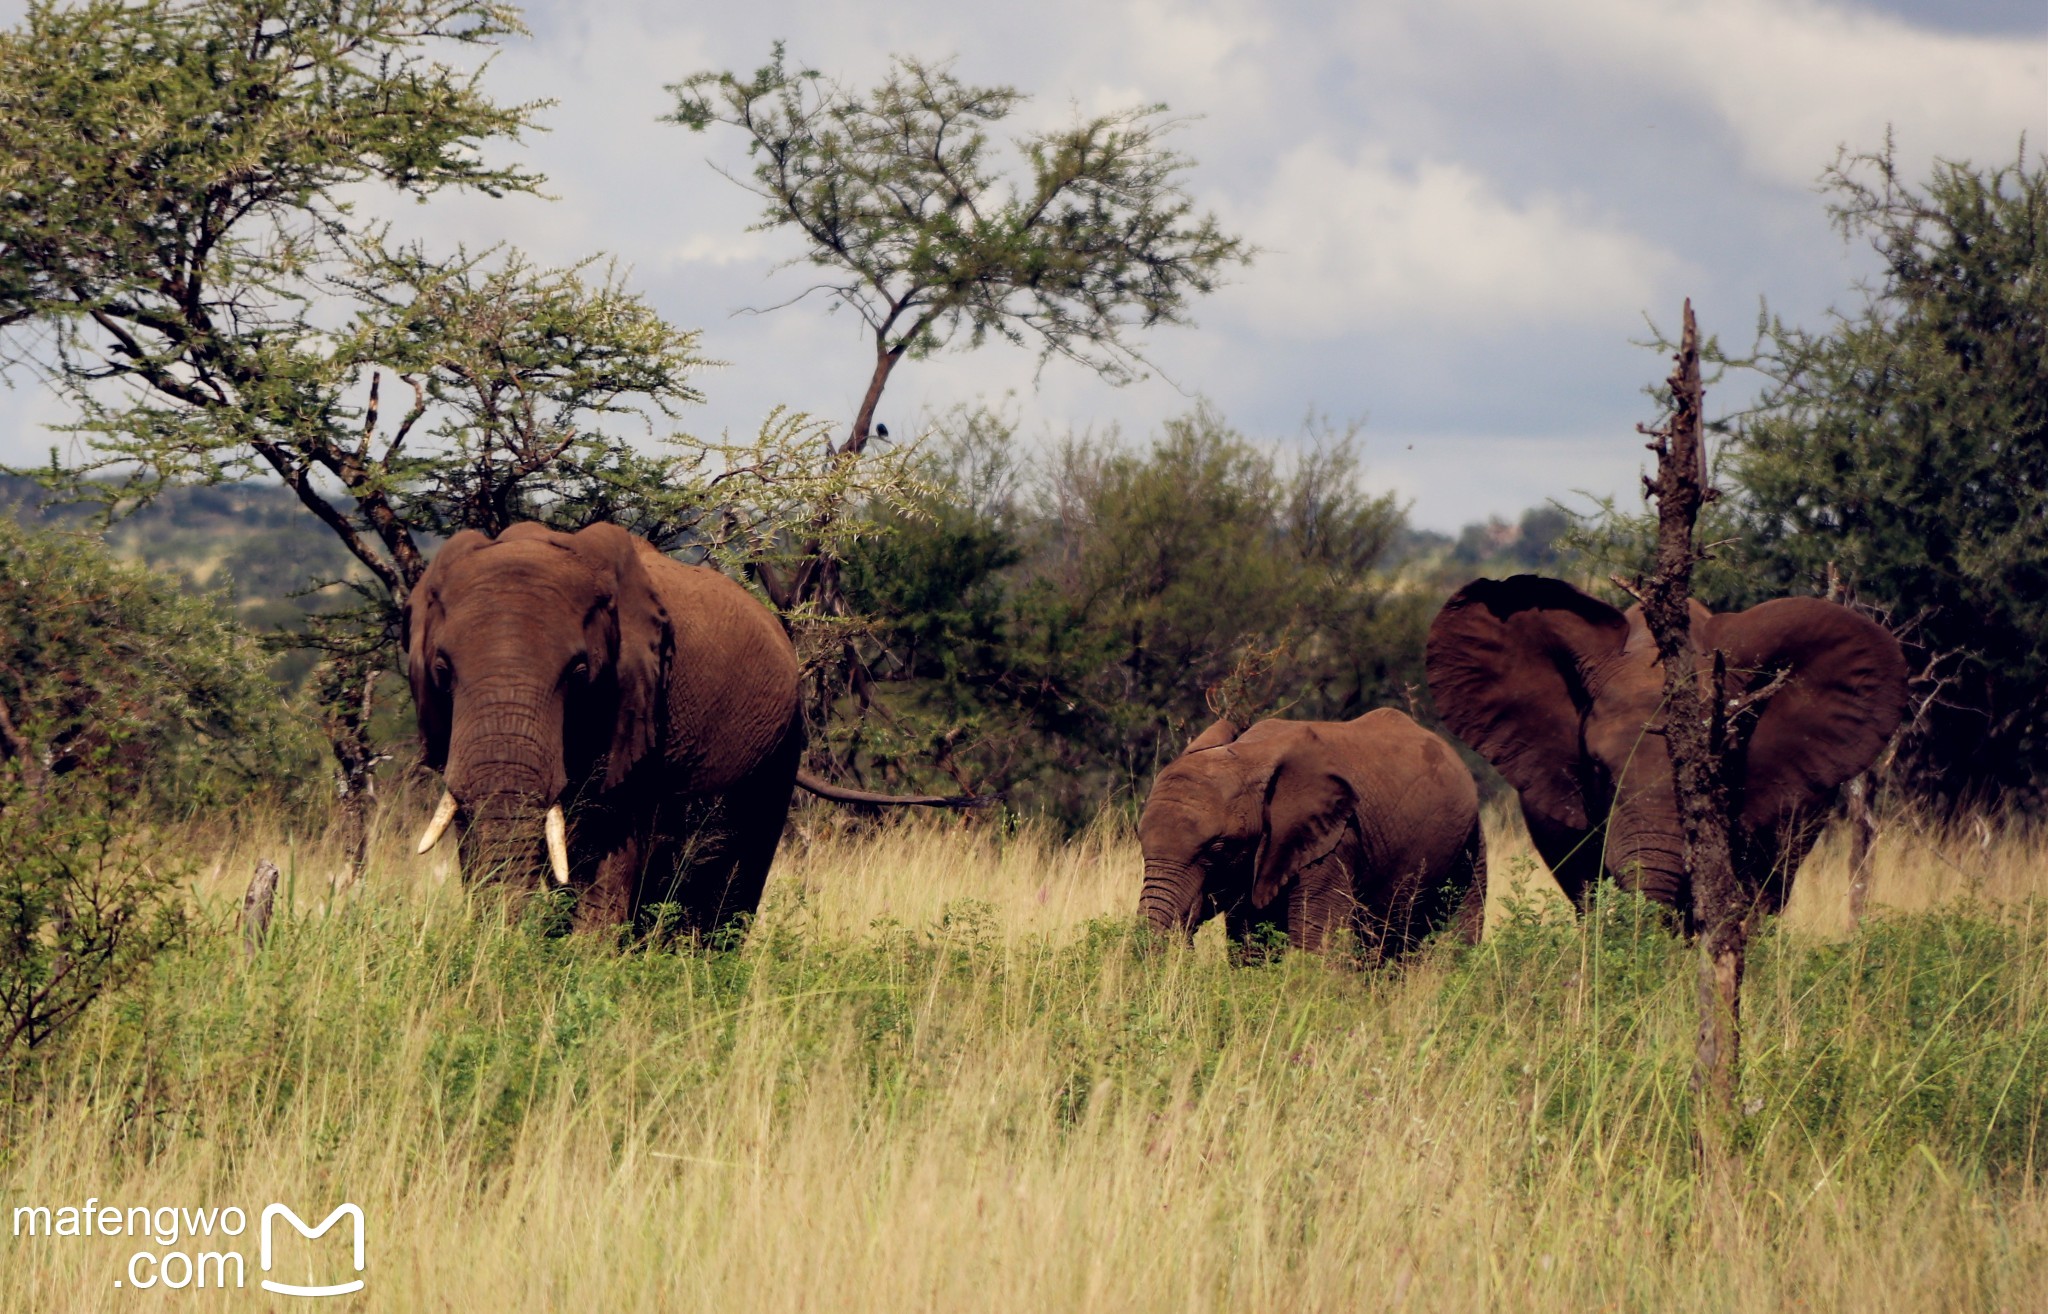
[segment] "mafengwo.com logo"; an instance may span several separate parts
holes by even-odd
[[[109,1276],[115,1288],[138,1291],[239,1289],[248,1286],[252,1274],[261,1290],[283,1295],[312,1298],[342,1296],[365,1287],[366,1243],[363,1211],[354,1203],[343,1203],[312,1224],[284,1203],[270,1203],[258,1213],[256,1262],[253,1275],[242,1247],[249,1228],[249,1214],[238,1206],[198,1209],[168,1206],[115,1206],[93,1197],[80,1205],[22,1205],[12,1209],[12,1232],[15,1245],[43,1245],[97,1238],[103,1246],[115,1238],[134,1240],[135,1247]],[[273,1271],[280,1254],[279,1240],[288,1244],[293,1233],[309,1244],[342,1230],[348,1235],[345,1256],[333,1242],[323,1248],[317,1268],[312,1254],[305,1255],[306,1281],[285,1281],[283,1270]]]

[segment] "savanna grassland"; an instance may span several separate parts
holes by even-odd
[[[331,856],[258,824],[192,838],[209,855],[191,935],[134,983],[98,1003],[5,1105],[4,1204],[224,1205],[359,1203],[368,1222],[366,1309],[1155,1310],[2039,1310],[2048,1287],[2048,904],[2048,834],[2020,829],[1936,835],[1895,823],[1879,849],[1872,921],[1850,937],[1840,915],[1847,862],[1831,839],[1807,866],[1792,911],[1754,948],[1747,995],[1742,1175],[1727,1191],[1702,1188],[1691,1169],[1688,1081],[1694,1020],[1691,958],[1647,904],[1614,894],[1574,925],[1506,821],[1492,835],[1497,894],[1478,950],[1437,945],[1398,970],[1365,971],[1294,955],[1234,968],[1213,929],[1188,949],[1150,945],[1133,925],[1138,859],[1131,838],[1109,830],[1069,843],[928,825],[843,835],[822,812],[781,861],[759,924],[741,948],[679,949],[561,937],[452,879],[446,856],[414,860],[395,823],[368,882],[330,898]],[[276,1299],[251,1290],[138,1293],[115,1286],[136,1240],[7,1237],[0,1310],[245,1309]],[[259,853],[287,864],[289,902],[264,953],[247,961],[233,919],[246,873]],[[255,1286],[255,1227],[240,1242]]]

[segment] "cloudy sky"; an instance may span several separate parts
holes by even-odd
[[[1692,297],[1707,330],[1746,343],[1760,302],[1809,325],[1854,302],[1852,284],[1870,261],[1830,229],[1814,180],[1839,147],[1874,149],[1890,124],[1908,175],[1921,178],[1935,156],[2001,164],[2048,144],[2048,7],[2040,0],[1368,0],[1052,0],[995,6],[847,0],[686,7],[649,0],[595,0],[530,7],[531,40],[504,49],[486,79],[501,100],[556,99],[520,156],[549,176],[553,201],[457,199],[393,211],[403,230],[437,243],[509,241],[552,263],[613,252],[665,316],[703,330],[705,353],[729,363],[699,380],[707,398],[689,427],[748,434],[775,403],[849,418],[873,358],[854,318],[815,301],[755,316],[804,286],[803,271],[771,272],[799,249],[788,234],[747,232],[758,203],[713,168],[745,172],[737,133],[694,134],[656,120],[674,104],[664,85],[706,68],[753,69],[782,37],[793,59],[860,86],[876,80],[893,51],[955,60],[962,79],[1013,85],[1034,97],[1014,121],[1023,129],[1136,103],[1163,101],[1188,121],[1176,144],[1200,163],[1185,179],[1197,199],[1264,252],[1226,288],[1195,306],[1196,327],[1156,331],[1147,344],[1158,373],[1123,389],[1009,346],[907,364],[894,377],[881,416],[900,433],[953,403],[1006,396],[1029,437],[1114,424],[1133,439],[1205,396],[1242,430],[1277,444],[1296,440],[1309,413],[1364,422],[1369,482],[1411,498],[1416,523],[1441,530],[1583,490],[1632,496],[1642,452],[1631,426],[1653,417],[1640,391],[1666,364],[1633,344]],[[0,460],[37,460],[61,411],[28,379],[0,398]]]

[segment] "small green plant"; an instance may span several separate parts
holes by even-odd
[[[102,993],[125,982],[177,937],[184,923],[176,886],[189,873],[185,864],[145,834],[123,833],[136,810],[121,797],[124,787],[116,775],[84,771],[32,785],[18,766],[0,767],[0,1070],[51,1040]]]

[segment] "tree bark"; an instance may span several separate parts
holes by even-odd
[[[1850,826],[1850,878],[1847,898],[1849,918],[1852,930],[1860,927],[1866,915],[1874,843],[1878,828],[1870,800],[1872,776],[1867,772],[1852,780],[1846,788],[1848,818]]]
[[[337,809],[344,850],[349,856],[345,879],[334,882],[337,889],[360,880],[366,873],[369,837],[376,810],[374,769],[386,756],[377,753],[371,735],[374,688],[381,669],[372,655],[349,654],[332,658],[321,682],[321,699],[326,708],[322,723],[337,763]]]
[[[268,859],[262,859],[258,863],[242,904],[242,925],[245,955],[254,959],[266,945],[280,873],[275,863]]]
[[[1690,607],[1692,572],[1701,557],[1695,534],[1699,513],[1717,494],[1708,481],[1702,430],[1703,399],[1696,320],[1688,299],[1675,369],[1669,380],[1672,414],[1650,434],[1659,472],[1644,483],[1658,504],[1657,568],[1642,590],[1645,618],[1657,645],[1665,677],[1665,722],[1690,885],[1688,928],[1696,937],[1699,1022],[1693,1087],[1699,1098],[1696,1143],[1703,1168],[1713,1174],[1729,1161],[1740,1059],[1740,1001],[1752,901],[1740,887],[1733,861],[1728,763],[1735,745],[1724,699],[1725,666],[1719,651],[1705,662],[1693,639]]]

